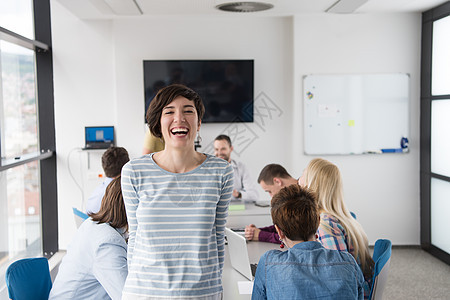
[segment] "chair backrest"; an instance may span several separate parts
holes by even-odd
[[[77,209],[78,208],[73,208],[73,211],[75,222],[78,229],[84,221],[88,218],[89,218],[89,216],[83,212]]]
[[[390,240],[384,239],[378,239],[375,244],[373,253],[374,267],[374,273],[373,277],[371,290],[370,294],[369,299],[382,299],[382,295],[386,285],[388,276],[391,257],[392,248],[392,244]]]
[[[29,258],[21,259],[11,264],[7,269],[5,279],[10,299],[15,300],[21,300],[34,299],[39,300],[43,299],[48,300],[49,295],[52,285],[48,262],[48,260],[44,257],[37,258]]]

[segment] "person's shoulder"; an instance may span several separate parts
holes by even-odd
[[[335,224],[339,224],[341,223],[339,219],[333,215],[328,213],[321,213],[320,216],[321,220],[325,222],[326,222],[331,225]]]
[[[244,163],[241,161],[233,159],[231,159],[231,164],[237,166],[238,169],[246,169],[246,167],[245,163]]]
[[[351,264],[358,265],[357,264],[353,256],[347,251],[340,251],[333,249],[324,248],[322,244],[319,250],[320,250],[316,252],[317,255],[324,256],[326,261],[331,262],[346,262]]]
[[[206,158],[204,163],[207,167],[208,166],[214,165],[218,167],[226,168],[231,165],[226,161],[223,159],[210,154],[204,153],[205,156],[206,154]]]
[[[152,155],[153,153],[149,154],[146,154],[136,158],[133,158],[129,161],[123,166],[123,169],[134,169],[138,168],[151,166],[154,165],[154,160],[153,162]]]
[[[89,217],[88,222],[84,222],[82,226],[86,223],[84,230],[88,233],[90,238],[92,242],[98,245],[107,244],[115,244],[126,247],[126,242],[122,235],[114,228],[107,223],[102,223],[100,224],[90,218]],[[81,230],[81,225],[80,228]]]
[[[263,259],[267,264],[267,262],[280,261],[282,258],[287,256],[288,255],[288,251],[283,251],[275,249],[265,252],[261,257],[261,259]]]

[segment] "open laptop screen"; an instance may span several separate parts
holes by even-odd
[[[114,138],[114,126],[101,126],[97,127],[85,127],[85,149],[106,149],[110,147],[115,145]]]
[[[247,278],[248,280],[252,281],[253,279],[252,271],[248,254],[247,246],[247,242],[245,238],[241,235],[235,232],[228,228],[225,228],[225,232],[228,244],[228,253],[232,267],[237,271]]]

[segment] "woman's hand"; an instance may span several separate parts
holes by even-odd
[[[261,230],[257,228],[254,224],[251,224],[245,227],[245,238],[248,240],[253,240],[258,241],[259,233]]]

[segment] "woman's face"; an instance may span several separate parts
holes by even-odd
[[[161,130],[166,146],[173,147],[184,147],[186,146],[193,147],[196,135],[201,123],[198,119],[197,111],[193,102],[184,97],[180,96],[173,100],[170,104],[163,108],[161,116]]]

